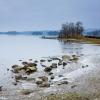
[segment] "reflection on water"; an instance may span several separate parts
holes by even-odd
[[[65,54],[75,54],[79,55],[81,54],[88,55],[92,55],[90,56],[95,55],[100,55],[100,46],[95,44],[90,44],[82,43],[75,41],[74,42],[70,41],[59,41],[60,45],[62,49],[62,52]]]
[[[62,52],[65,54],[69,54],[67,53],[71,54],[75,54],[79,55],[83,53],[82,52],[83,46],[81,42],[81,44],[77,42],[73,42],[69,40],[67,41],[59,41],[62,49]]]

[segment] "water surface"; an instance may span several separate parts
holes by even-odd
[[[11,65],[18,63],[18,59],[19,60],[37,59],[41,57],[55,56],[65,54],[72,54],[83,55],[89,57],[91,58],[88,58],[92,60],[90,61],[94,63],[92,64],[97,64],[100,60],[100,46],[98,45],[82,43],[63,42],[57,41],[59,40],[42,39],[36,36],[31,36],[17,35],[0,35],[0,85],[8,85],[10,79],[12,74],[10,74],[12,73],[7,71],[7,68],[11,68]]]

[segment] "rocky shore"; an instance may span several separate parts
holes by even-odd
[[[87,70],[91,70],[88,68],[90,68],[88,64],[81,63],[81,61],[79,60],[83,59],[83,54],[79,55],[64,55],[49,57],[42,58],[37,60],[30,59],[26,61],[20,60],[19,59],[20,64],[16,64],[11,66],[13,68],[6,70],[11,72],[13,76],[12,79],[12,91],[8,90],[7,89],[7,93],[9,91],[10,92],[6,94],[6,91],[3,90],[4,86],[0,86],[0,94],[4,97],[5,95],[5,98],[0,99],[1,100],[7,99],[8,100],[29,100],[96,100],[94,99],[90,99],[87,94],[89,93],[89,97],[91,93],[93,96],[93,93],[92,92],[96,90],[90,91],[92,90],[84,92],[86,90],[87,86],[90,83],[87,83],[86,87],[82,87],[82,84],[87,81],[83,78],[81,78],[81,75],[86,74],[88,75]],[[84,89],[83,91],[79,91],[82,89]],[[17,98],[14,98],[14,94],[15,96]],[[9,93],[11,93],[10,95],[9,97]],[[79,85],[80,83],[81,85],[81,86]],[[98,100],[100,99],[95,99]],[[82,80],[83,79],[85,80]],[[13,92],[15,93],[12,93]],[[10,96],[10,99],[9,98]]]
[[[64,75],[63,77],[63,74],[59,74],[58,76],[56,74],[58,69],[60,71],[61,68],[62,70],[66,69],[67,65],[73,62],[76,63],[77,63],[77,62],[79,58],[78,56],[74,55],[70,56],[66,55],[64,55],[60,57],[51,57],[47,59],[40,59],[40,61],[37,60],[33,61],[31,60],[33,59],[29,59],[29,62],[25,61],[23,61],[22,60],[21,65],[13,65],[12,68],[12,73],[14,73],[14,79],[16,81],[12,84],[16,85],[21,81],[34,81],[32,82],[38,86],[36,87],[41,87],[39,88],[43,87],[41,88],[45,87],[47,88],[56,83],[57,85],[68,84],[68,82],[69,84],[68,79],[63,79]],[[55,77],[59,77],[57,78],[60,79],[61,77],[61,81],[57,82],[57,83],[53,80],[58,79]],[[33,75],[36,74],[38,75],[35,77],[29,77],[31,74]],[[26,93],[26,91],[24,91],[26,95],[27,94],[32,93],[28,91],[28,93]],[[39,70],[40,68],[41,70],[41,71]],[[56,70],[56,72],[53,71]],[[44,75],[41,75],[42,74]]]

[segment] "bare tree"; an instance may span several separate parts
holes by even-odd
[[[63,24],[59,34],[59,38],[80,38],[81,37],[84,30],[83,26],[81,22],[76,22],[78,23],[67,23]]]

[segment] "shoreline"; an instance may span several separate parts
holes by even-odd
[[[100,83],[99,77],[100,75],[100,71],[99,67],[100,63],[99,61],[100,57],[99,53],[100,53],[98,44],[97,46],[93,44],[84,44],[87,42],[82,42],[84,41],[78,43],[79,40],[73,39],[66,40],[66,38],[65,41],[67,41],[71,42],[67,44],[71,45],[67,47],[66,43],[65,45],[66,49],[67,52],[55,53],[51,55],[48,51],[48,55],[45,55],[45,50],[41,52],[44,52],[42,56],[39,57],[40,53],[38,56],[37,53],[34,57],[34,49],[33,51],[30,56],[29,56],[25,58],[25,56],[29,52],[24,53],[24,57],[14,59],[14,63],[13,61],[10,62],[10,66],[5,68],[6,72],[6,76],[9,72],[9,77],[7,76],[7,78],[10,84],[9,85],[6,81],[5,77],[3,77],[4,81],[7,85],[6,87],[3,83],[2,91],[0,93],[0,99],[15,100],[63,100],[60,98],[65,98],[65,100],[95,100],[96,98],[100,98],[100,87],[99,83]],[[53,43],[56,42],[58,43],[61,40],[44,40],[40,39],[40,40],[45,41],[49,41]],[[12,69],[12,64],[16,64],[18,66],[13,66],[13,68]],[[6,65],[0,65],[3,67],[4,69]],[[2,63],[6,63],[5,59]],[[48,71],[48,66],[50,72],[45,72]],[[52,46],[48,49],[46,50],[48,50],[52,48]],[[71,41],[75,42],[77,43],[72,43]],[[33,42],[32,44],[31,48],[33,46]],[[87,48],[89,50],[86,52]],[[59,49],[56,49],[54,52]],[[10,56],[9,58],[12,60]],[[71,58],[75,57],[75,59]],[[65,60],[67,57],[67,61]],[[68,51],[72,50],[71,51],[71,52]],[[54,64],[53,65],[53,66],[50,65]],[[8,79],[11,78],[11,80]],[[72,46],[74,45],[75,47]],[[95,52],[96,49],[96,54]],[[72,52],[75,51],[74,53]],[[76,60],[78,61],[73,61]]]
[[[86,57],[85,60],[87,59],[86,63],[82,60],[84,55],[60,55],[62,56],[58,56],[41,58],[39,60],[35,59],[29,59],[29,61],[25,62],[22,60],[20,60],[21,65],[14,65],[12,66],[12,70],[18,71],[17,73],[15,72],[11,72],[13,73],[16,80],[17,80],[17,84],[16,82],[13,82],[13,88],[10,89],[15,93],[13,94],[8,90],[11,93],[4,94],[1,95],[6,98],[10,98],[10,100],[13,100],[15,96],[16,97],[16,100],[18,100],[17,97],[18,98],[22,100],[33,100],[33,98],[35,98],[34,100],[62,100],[61,97],[63,98],[63,97],[67,99],[69,96],[69,99],[67,100],[91,100],[93,99],[90,99],[91,95],[94,99],[95,100],[95,97],[93,97],[95,90],[95,89],[90,83],[91,83],[91,79],[93,84],[97,84],[97,80],[93,82],[94,78],[90,77],[92,72],[94,74],[95,71],[96,75],[92,76],[95,77],[99,74],[96,74],[100,71],[96,68],[99,66],[94,67],[90,66],[88,60],[91,60]],[[62,60],[68,64],[66,65],[60,64],[62,65],[56,67],[56,63],[59,63],[60,60]],[[23,68],[24,69],[27,64],[29,69],[28,71],[33,72],[27,75],[26,76],[27,72],[27,69],[26,68],[23,75]],[[50,66],[51,64],[53,64],[52,67],[52,73],[51,73],[51,69],[49,70],[44,70]],[[40,66],[41,63],[46,66]],[[36,66],[37,63],[37,68],[33,66]],[[44,85],[45,81],[47,83]],[[8,91],[4,91],[5,93]],[[99,93],[95,93],[96,95]],[[22,75],[21,77],[18,76]],[[89,84],[91,85],[89,86],[88,86]],[[13,95],[17,94],[16,95],[16,96]],[[22,97],[24,99],[21,99]],[[98,76],[97,79],[99,78]],[[40,79],[42,78],[43,80]],[[50,72],[51,74],[49,74]],[[98,85],[96,86],[98,87]],[[96,89],[98,90],[100,89]],[[36,63],[33,63],[34,62]],[[27,79],[26,77],[27,76]],[[88,80],[85,80],[86,79]],[[42,82],[44,83],[41,83]],[[14,89],[16,90],[13,90]],[[18,91],[20,92],[17,92]]]
[[[90,38],[86,37],[78,39],[71,39],[73,38],[67,39],[65,38],[61,39],[63,38],[51,37],[46,37],[41,39],[54,39],[63,41],[67,41],[78,42],[83,42],[91,44],[100,44],[100,38]]]

